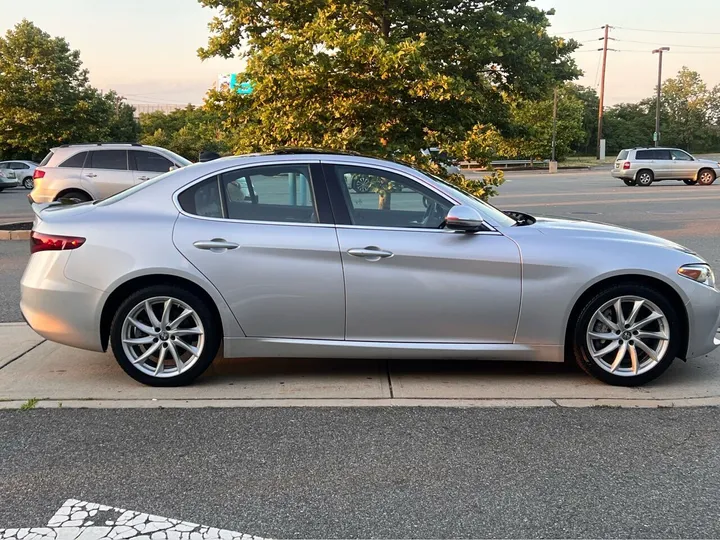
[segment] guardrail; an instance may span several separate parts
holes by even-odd
[[[512,167],[532,168],[532,167],[540,165],[547,165],[550,160],[517,159],[513,160],[495,160],[490,163],[493,168],[502,169],[506,169]],[[479,163],[463,162],[459,164],[461,168],[468,169],[479,168]]]

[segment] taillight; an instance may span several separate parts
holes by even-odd
[[[35,179],[44,178],[45,174],[45,171],[40,169],[35,169],[34,173],[33,174],[33,179]]]
[[[76,249],[85,243],[85,238],[79,237],[73,237],[43,234],[33,231],[30,238],[31,254],[43,251],[56,251]]]
[[[623,164],[623,170],[626,170],[630,169],[631,163],[629,161],[625,161]]]

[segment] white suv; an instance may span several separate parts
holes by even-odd
[[[52,149],[35,171],[34,176],[34,188],[28,196],[31,202],[42,203],[65,199],[81,202],[105,198],[173,169],[190,165],[188,160],[168,150],[162,148],[137,144],[112,144],[65,145]]]

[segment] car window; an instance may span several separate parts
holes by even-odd
[[[671,155],[669,150],[664,150],[660,149],[662,150],[655,150],[653,151],[654,159],[663,161],[667,161],[672,160]]]
[[[40,163],[39,165],[40,167],[45,166],[47,165],[54,155],[54,152],[50,151]]]
[[[154,152],[134,150],[130,152],[131,160],[131,164],[134,163],[134,169],[138,171],[153,172],[168,172],[175,165],[170,160]]]
[[[348,206],[352,224],[362,226],[413,228],[440,228],[443,224],[452,204],[440,196],[411,179],[399,174],[371,168],[343,165],[334,165],[333,169]]]
[[[688,161],[693,161],[693,159],[690,155],[685,152],[681,150],[672,150],[670,151],[672,156],[675,160]]]
[[[128,170],[127,155],[127,150],[95,150],[90,152],[90,162],[89,167],[95,169],[124,170]]]
[[[622,150],[618,155],[616,159],[617,160],[623,160],[627,159],[629,152],[628,150]]]
[[[59,167],[68,168],[83,168],[88,152],[79,152],[69,158],[59,165]],[[44,163],[50,159],[46,157],[46,159],[42,162]],[[48,155],[51,156],[52,152]]]
[[[178,201],[182,209],[189,214],[205,217],[222,218],[223,216],[218,177],[214,177],[210,179],[195,185],[181,193],[178,197]]]
[[[227,217],[231,219],[299,223],[318,223],[313,192],[311,175],[308,165],[284,164],[239,169],[222,174],[220,183],[227,205]]]
[[[650,160],[654,159],[653,155],[653,151],[649,150],[637,150],[636,153],[635,159],[640,160]]]

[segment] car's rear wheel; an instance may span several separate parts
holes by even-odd
[[[133,294],[123,302],[116,313],[111,326],[111,346],[116,359],[124,371],[141,383],[153,386],[180,386],[189,384],[202,374],[215,359],[221,339],[221,333],[208,306],[194,294],[180,287],[158,285],[143,289]]]
[[[24,178],[22,183],[24,188],[30,190],[32,190],[34,186],[34,182],[33,177],[29,176],[25,178]]]
[[[76,190],[72,190],[62,194],[62,195],[56,199],[64,201],[71,203],[81,203],[91,201],[92,199],[88,194],[82,191]]]
[[[639,284],[623,284],[609,287],[593,297],[581,310],[573,335],[573,352],[578,365],[589,374],[606,383],[619,386],[639,386],[658,377],[669,367],[677,355],[680,344],[680,322],[678,314],[666,297],[648,286]]]
[[[690,185],[690,186],[698,184],[696,180],[687,179],[683,179],[683,181],[686,185]]]
[[[654,175],[652,171],[646,169],[638,172],[635,179],[637,185],[643,187],[649,186],[653,183],[654,179]]]
[[[714,171],[710,169],[703,169],[698,172],[697,183],[700,185],[707,186],[713,184],[716,178]]]
[[[623,179],[623,183],[624,182],[626,186],[635,186],[636,184],[635,180],[629,179]]]

